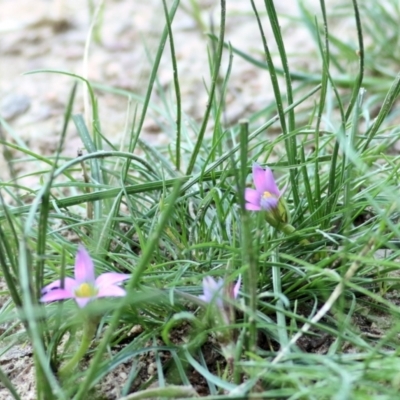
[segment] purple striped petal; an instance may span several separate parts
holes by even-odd
[[[221,289],[224,283],[223,279],[220,278],[216,281],[213,277],[208,276],[203,279],[203,290],[204,294],[198,297],[202,300],[208,303],[215,301],[218,306],[222,306],[222,296],[223,294]]]
[[[212,299],[215,293],[219,291],[220,286],[222,286],[223,282],[218,282],[213,278],[209,276],[208,276],[203,279],[203,287],[204,297],[207,299],[204,301],[210,302]]]
[[[95,282],[94,267],[92,259],[87,251],[84,247],[80,245],[77,254],[75,264],[75,280],[78,285],[84,282],[93,283]]]
[[[73,292],[63,289],[53,289],[47,293],[42,296],[40,300],[42,302],[50,302],[54,301],[63,300],[75,297],[73,293]]]
[[[104,273],[102,274],[96,279],[95,284],[98,289],[116,284],[124,281],[130,278],[132,276],[129,274],[124,274],[112,272],[108,272],[110,273]]]
[[[277,208],[278,204],[278,199],[273,197],[270,197],[266,198],[261,198],[260,207],[264,210],[270,211],[269,210]]]

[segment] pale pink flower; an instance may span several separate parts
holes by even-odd
[[[66,276],[64,280],[64,287],[61,287],[61,280],[58,280],[44,287],[42,290],[43,295],[40,300],[42,302],[48,302],[73,298],[75,299],[79,307],[84,307],[90,301],[96,298],[105,297],[123,296],[126,294],[125,290],[116,285],[130,278],[130,274],[124,274],[112,272],[100,274],[96,279],[93,262],[89,254],[83,246],[79,246],[76,258],[74,271],[75,279]]]
[[[224,286],[224,281],[221,277],[216,280],[212,277],[208,276],[203,279],[203,293],[205,294],[199,296],[200,299],[207,303],[215,302],[218,307],[222,309],[224,308],[224,296],[233,300],[237,298],[241,284],[241,276],[238,280],[234,285],[228,285],[225,291],[223,290]]]
[[[253,164],[252,171],[255,189],[245,188],[245,198],[246,202],[245,207],[248,210],[258,211],[262,210],[269,211],[277,208],[281,194],[276,184],[272,171],[268,168],[265,170],[257,164]]]

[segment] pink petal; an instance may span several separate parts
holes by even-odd
[[[96,280],[95,282],[95,286],[99,289],[116,284],[117,283],[123,282],[123,281],[128,279],[132,276],[129,274],[124,274],[112,272],[108,272],[110,273],[104,273],[99,276]]]
[[[278,198],[280,196],[280,192],[276,184],[272,171],[268,168],[265,170],[257,164],[255,163],[252,170],[253,174],[253,179],[256,189],[261,195],[265,192],[269,192]]]
[[[99,293],[98,291],[97,297],[114,297],[118,296],[119,297],[124,296],[126,295],[126,291],[120,287],[115,285],[110,285],[108,286],[104,286],[100,288],[99,289]]]
[[[43,295],[40,300],[42,302],[49,302],[66,299],[73,298],[74,296],[73,292],[63,289],[54,289]]]
[[[235,298],[236,299],[238,295],[241,284],[241,275],[240,275],[237,282],[236,283],[233,288],[233,298]]]
[[[77,284],[85,282],[90,283],[94,283],[95,279],[93,262],[88,252],[84,247],[80,245],[77,254],[75,264],[75,279]]]
[[[251,203],[247,203],[246,202],[245,207],[247,210],[256,211],[260,211],[261,209],[262,208],[258,205],[250,204]]]
[[[272,172],[268,167],[265,171],[265,190],[279,198],[280,196],[280,192],[278,187],[277,187],[275,179]]]
[[[244,195],[246,202],[250,203],[257,206],[258,205],[259,207],[261,198],[261,193],[260,193],[256,190],[248,188],[246,188],[245,191],[245,195]]]
[[[93,298],[94,297],[75,297],[75,299],[79,307],[82,308],[86,306]]]
[[[257,191],[261,194],[263,194],[266,190],[265,174],[265,170],[261,167],[258,164],[254,163],[252,168],[253,180]]]
[[[62,285],[61,284],[61,280],[57,280],[52,283],[42,288],[42,293],[46,293],[49,291],[56,289],[61,289]],[[69,277],[65,277],[64,280],[64,289],[73,292],[73,288],[77,285],[74,279],[73,279]]]

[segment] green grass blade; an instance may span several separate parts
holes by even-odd
[[[197,138],[196,143],[191,155],[186,172],[186,176],[192,174],[195,165],[204,137],[208,124],[211,110],[213,105],[217,82],[221,63],[224,45],[225,26],[226,12],[226,4],[225,0],[221,0],[220,5],[221,8],[220,13],[220,28],[217,51],[216,52],[216,56],[213,62],[213,71],[211,79],[212,79],[208,97],[207,106],[203,117],[202,122]]]
[[[181,98],[180,87],[177,62],[176,58],[172,27],[171,26],[171,22],[167,7],[166,0],[163,0],[163,4],[164,12],[168,30],[168,34],[169,38],[171,55],[173,74],[174,85],[175,89],[176,103],[176,134],[175,157],[175,161],[176,169],[178,172],[181,168],[181,147],[182,111]]]

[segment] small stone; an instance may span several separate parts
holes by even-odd
[[[156,370],[156,366],[155,363],[150,363],[148,366],[147,371],[148,375],[152,376],[153,375],[154,375]]]
[[[138,324],[133,326],[129,333],[129,337],[131,335],[137,335],[143,332],[143,326]]]
[[[21,94],[15,94],[13,93],[6,96],[1,100],[0,107],[0,114],[4,119],[9,121],[15,118],[24,113],[29,109],[31,102],[29,97],[25,95]]]

